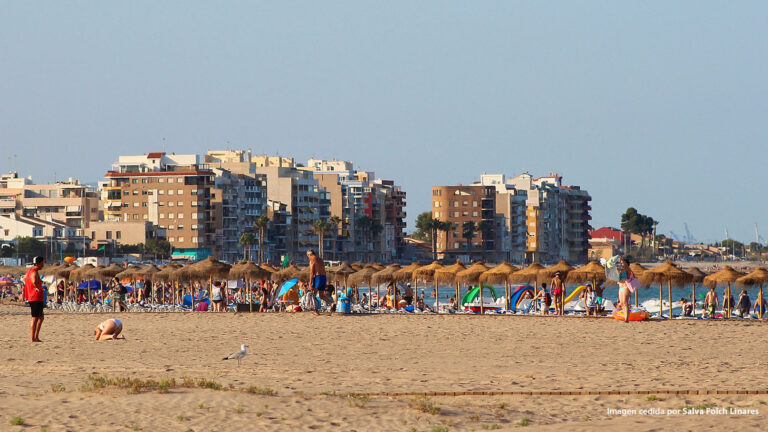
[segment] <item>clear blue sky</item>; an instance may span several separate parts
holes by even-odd
[[[35,2],[3,1],[0,21],[0,139],[3,172],[12,167],[40,182],[72,176],[91,183],[99,179],[118,155],[161,150],[164,137],[167,151],[188,153],[225,148],[253,148],[256,153],[277,153],[304,161],[311,156],[352,159],[359,167],[398,181],[408,192],[409,225],[420,211],[429,210],[431,185],[470,183],[483,172],[544,175],[556,170],[567,183],[580,185],[593,195],[593,226],[618,225],[620,214],[631,205],[661,221],[658,231],[683,233],[685,221],[699,240],[722,240],[726,224],[731,237],[752,242],[756,221],[768,236],[768,205],[765,188],[768,98],[768,2],[659,1],[551,2],[532,1],[276,2]]]

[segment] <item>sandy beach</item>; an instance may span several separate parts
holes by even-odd
[[[121,314],[126,341],[93,342],[91,329],[109,315],[48,313],[39,344],[28,343],[28,309],[4,305],[0,311],[0,342],[3,347],[0,395],[0,430],[96,431],[133,430],[209,431],[246,430],[377,430],[434,431],[510,429],[553,430],[703,430],[725,426],[758,431],[768,415],[768,394],[672,395],[665,392],[679,390],[767,390],[765,323],[754,321],[727,322],[683,321],[624,323],[608,319],[490,316],[358,316],[273,313],[263,314]],[[651,391],[651,394],[589,395],[397,396],[347,396],[352,393],[587,391]],[[106,382],[128,379],[173,381],[164,389],[121,388]],[[249,354],[240,364],[220,359],[239,348],[241,343],[249,344]],[[735,408],[760,414],[731,414]],[[608,410],[636,410],[624,416]],[[26,427],[10,425],[22,419]],[[703,413],[684,415],[694,409]]]

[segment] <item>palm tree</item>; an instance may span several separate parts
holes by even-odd
[[[436,247],[437,231],[442,231],[446,233],[454,228],[454,223],[447,221],[441,221],[437,219],[431,219],[427,224],[431,234],[432,246],[432,250],[433,260],[437,260],[436,251]],[[448,240],[446,234],[446,250],[447,248]]]
[[[339,216],[333,216],[329,218],[328,223],[330,227],[333,231],[333,247],[334,254],[333,259],[337,258],[336,255],[338,236],[338,234],[342,220]]]
[[[242,245],[244,249],[243,250],[243,260],[246,261],[248,260],[248,255],[247,257],[246,251],[250,249],[250,248],[255,242],[255,235],[251,232],[243,232],[238,240],[238,244]]]
[[[318,253],[321,258],[323,257],[323,241],[325,232],[330,228],[329,224],[323,220],[317,219],[313,224],[313,230],[318,236]]]
[[[472,241],[474,237],[477,230],[477,225],[472,221],[466,221],[462,223],[462,236],[467,242],[467,250],[471,260],[473,245]]]
[[[258,242],[259,244],[259,262],[262,263],[264,262],[264,255],[263,251],[264,247],[264,239],[266,231],[270,221],[267,216],[262,215],[262,216],[257,217],[254,223],[254,228],[258,230],[259,234]]]
[[[482,233],[483,241],[483,259],[485,259],[485,242],[489,240],[492,236],[494,228],[493,222],[489,220],[483,220],[477,224],[478,230]]]

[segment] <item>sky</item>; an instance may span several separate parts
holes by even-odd
[[[548,175],[551,171],[592,194],[592,226],[619,226],[621,214],[631,206],[659,221],[658,232],[684,234],[684,223],[699,241],[721,241],[726,235],[747,242],[755,240],[754,223],[768,235],[765,165],[768,154],[768,34],[766,2],[656,1],[415,1],[198,2],[194,1],[68,2],[23,2],[3,0],[0,24],[0,169],[14,169],[40,183],[71,177],[90,183],[101,179],[119,155],[153,152],[203,153],[210,149],[252,149],[257,154],[281,154],[304,162],[311,157],[353,160],[357,168],[400,183],[407,193],[408,224],[412,230],[417,213],[430,210],[431,185],[470,184],[483,173]]]

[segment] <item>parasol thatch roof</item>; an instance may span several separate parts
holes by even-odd
[[[558,263],[552,266],[544,268],[541,272],[541,275],[548,277],[553,277],[555,273],[560,272],[564,283],[566,279],[569,272],[574,270],[574,267],[572,266],[564,260],[560,260]]]
[[[15,275],[21,275],[26,274],[27,270],[26,266],[0,266],[0,275],[10,274]],[[44,273],[48,267],[44,267],[40,274],[45,275],[52,274],[54,273]],[[58,263],[56,263],[54,268],[58,268]]]
[[[707,275],[708,274],[704,272],[697,267],[693,267],[685,271],[693,275],[693,277],[692,281],[695,282],[702,282],[703,280]]]
[[[58,266],[55,270],[54,274],[57,278],[66,279],[70,279],[71,274],[73,271],[78,269],[78,266],[71,264],[65,264]]]
[[[154,281],[155,275],[162,271],[160,268],[153,264],[150,264],[140,270],[137,274],[137,276],[143,277],[146,279]]]
[[[352,267],[358,271],[359,271],[366,267],[363,263],[358,261],[351,264],[351,268]]]
[[[513,273],[520,271],[520,269],[506,262],[502,262],[502,263],[490,269],[481,275],[479,279],[481,283],[502,283],[508,280],[510,275]]]
[[[418,263],[414,262],[409,265],[401,268],[395,272],[394,276],[394,280],[399,282],[400,281],[405,281],[413,279],[413,274],[415,270],[422,266]]]
[[[340,264],[336,266],[329,269],[328,272],[337,276],[344,277],[352,274],[358,271],[351,266],[348,262],[345,261]]]
[[[649,269],[645,267],[638,263],[633,263],[631,264],[630,265],[630,270],[638,277],[646,271]]]
[[[55,275],[56,270],[62,266],[58,263],[54,263],[53,265],[49,266],[45,266],[40,272],[41,275],[46,276],[51,275]],[[0,273],[4,274],[7,273],[14,273],[15,268],[11,266],[0,266]]]
[[[445,267],[437,261],[433,261],[430,265],[422,266],[413,271],[412,276],[415,279],[422,279],[426,280],[434,277],[435,272]]]
[[[597,283],[604,282],[606,279],[605,270],[602,265],[595,261],[591,261],[586,265],[577,269],[570,271],[566,278],[566,282],[572,284],[580,284],[592,282]]]
[[[456,281],[461,284],[471,284],[478,283],[481,275],[482,275],[491,269],[482,262],[483,261],[478,261],[468,268],[457,273],[456,276]]]
[[[434,278],[442,281],[451,283],[455,281],[458,273],[466,269],[466,268],[458,259],[455,264],[448,266],[442,268],[435,271]]]
[[[231,265],[219,261],[214,257],[212,256],[188,266],[189,267],[185,273],[193,279],[224,278],[228,276]]]
[[[385,268],[373,274],[371,279],[372,283],[377,284],[387,283],[396,281],[394,274],[402,267],[398,264],[391,264]]]
[[[69,275],[69,279],[74,280],[84,280],[88,278],[87,273],[91,270],[95,268],[92,264],[86,264],[78,268],[71,271]]]
[[[372,283],[372,278],[374,274],[378,272],[373,266],[368,266],[357,272],[351,274],[347,280],[347,283],[351,286],[356,287],[364,284],[370,286]]]
[[[130,265],[119,273],[115,274],[119,279],[128,278],[134,278],[138,276],[143,267],[136,265]]]
[[[384,270],[386,268],[383,264],[379,263],[373,263],[371,266],[378,271]]]
[[[540,274],[542,270],[546,270],[544,266],[537,262],[534,262],[527,267],[521,270],[510,275],[509,280],[512,283],[527,283],[525,284],[535,283],[541,278]]]
[[[230,279],[248,279],[252,280],[269,279],[272,273],[271,273],[251,261],[243,263],[234,266],[230,269],[229,276]]]
[[[163,267],[162,267],[160,272],[156,273],[153,277],[155,281],[166,281],[175,280],[174,273],[183,266],[176,264],[169,264]]]
[[[758,267],[748,274],[737,279],[736,283],[742,286],[746,286],[765,285],[768,281],[768,270]]]
[[[262,263],[259,267],[270,273],[270,274],[275,273],[279,270],[267,263]]]
[[[677,267],[675,264],[670,261],[666,261],[665,263],[657,267],[649,269],[637,277],[643,285],[648,286],[655,283],[662,283],[667,282],[674,286],[681,286],[689,282],[693,279],[693,275]]]
[[[271,274],[271,280],[277,282],[297,278],[304,281],[308,281],[309,276],[309,272],[308,268],[304,269],[300,269],[296,265],[292,264],[287,267],[277,272]]]
[[[731,266],[726,266],[723,269],[715,273],[709,275],[705,277],[703,281],[706,286],[711,287],[715,287],[719,285],[723,285],[734,282],[741,277],[746,275],[735,270]]]

